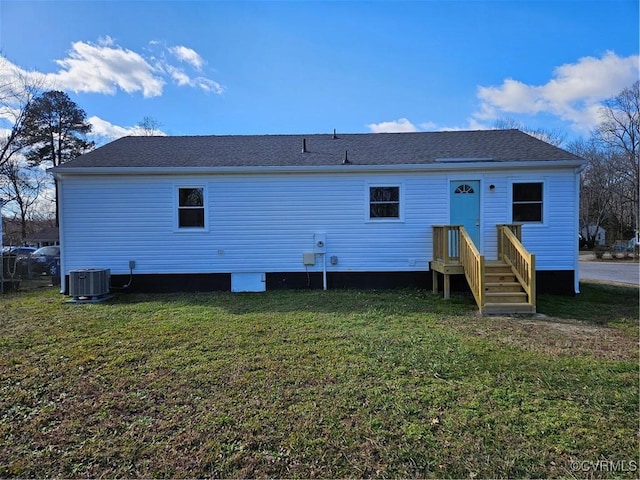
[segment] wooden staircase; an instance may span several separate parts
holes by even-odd
[[[487,260],[479,252],[463,226],[457,225],[434,226],[434,259],[430,264],[433,275],[433,291],[438,291],[437,273],[444,274],[444,297],[449,298],[450,275],[464,274],[476,301],[481,314],[485,315],[500,314],[531,314],[536,312],[535,263],[535,255],[528,252],[521,243],[521,224],[497,225],[498,233],[498,260]]]
[[[526,314],[535,313],[535,306],[528,302],[528,295],[509,264],[504,261],[485,261],[484,276],[484,306],[480,308],[483,314]]]

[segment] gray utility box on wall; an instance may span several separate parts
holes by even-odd
[[[69,294],[75,298],[84,297],[100,297],[108,294],[110,289],[110,269],[83,269],[70,271],[69,282]]]
[[[316,261],[315,257],[316,255],[315,253],[311,252],[306,252],[304,253],[303,254],[303,264],[306,266],[311,266],[315,265]]]

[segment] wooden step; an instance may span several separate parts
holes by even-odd
[[[485,262],[485,272],[496,272],[509,273],[513,271],[510,266],[504,262],[497,261]]]
[[[528,303],[527,295],[509,265],[500,261],[493,261],[485,264],[485,305],[481,310],[483,315],[495,315],[530,314],[535,313],[535,306]]]
[[[504,276],[514,275],[513,271],[510,269],[489,269],[485,268],[485,275],[506,275]]]
[[[485,292],[485,303],[527,303],[527,294],[522,291],[518,292]]]
[[[537,312],[535,306],[527,303],[486,303],[482,310],[482,315],[493,315],[524,314],[533,314]]]
[[[485,269],[485,279],[488,281],[515,281],[515,274],[511,272],[487,272]]]
[[[515,274],[511,270],[505,271],[501,271],[490,269],[489,270],[485,269],[485,282],[491,283],[506,282],[517,282]]]
[[[503,281],[491,282],[487,281],[485,284],[485,292],[521,292],[523,291],[522,287],[520,283],[515,281]]]

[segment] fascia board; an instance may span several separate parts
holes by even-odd
[[[572,168],[581,167],[586,162],[579,160],[563,160],[537,161],[501,161],[479,162],[442,162],[425,164],[363,165],[299,166],[262,166],[256,167],[246,166],[204,167],[59,167],[47,169],[57,177],[83,175],[179,175],[202,174],[279,174],[328,173],[336,174],[390,172],[471,171],[485,171],[515,169],[531,169]]]

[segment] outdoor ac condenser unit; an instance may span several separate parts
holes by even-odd
[[[110,289],[110,269],[83,269],[79,270],[70,271],[69,283],[70,295],[75,298],[82,297],[100,297],[108,294]]]

